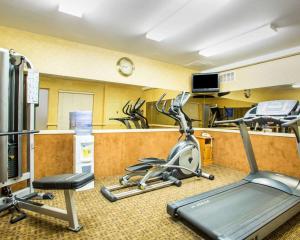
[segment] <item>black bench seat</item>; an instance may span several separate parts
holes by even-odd
[[[33,186],[35,189],[54,190],[73,190],[78,189],[93,181],[94,179],[94,174],[92,173],[79,173],[75,174],[66,174],[58,175],[47,177],[45,177],[41,179],[33,181]]]

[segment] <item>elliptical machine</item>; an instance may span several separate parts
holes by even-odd
[[[157,110],[161,113],[175,120],[180,127],[179,132],[182,134],[180,138],[185,134],[185,139],[177,143],[172,149],[167,159],[149,158],[140,159],[140,163],[126,168],[127,174],[120,178],[120,185],[115,185],[101,188],[101,192],[103,196],[112,202],[135,195],[173,185],[173,184],[179,187],[182,183],[181,180],[193,176],[202,177],[213,180],[215,176],[202,172],[201,167],[200,145],[194,135],[194,131],[192,127],[192,121],[184,112],[182,108],[189,98],[191,94],[183,92],[171,101],[171,105],[167,111],[166,110],[167,101],[162,101],[166,94],[162,95],[155,105]],[[126,188],[136,186],[139,188],[123,192],[114,193],[112,192]],[[140,177],[137,181],[131,180],[134,177]]]
[[[108,119],[111,120],[115,120],[120,122],[125,125],[127,129],[131,129],[132,128],[130,122],[130,121],[134,123],[135,128],[140,129],[145,129],[149,128],[148,122],[147,118],[143,116],[143,114],[141,110],[141,107],[144,105],[145,101],[140,98],[138,98],[134,105],[130,104],[131,101],[130,100],[123,106],[122,111],[124,114],[128,116],[129,117],[113,118]]]
[[[131,121],[134,123],[135,127],[141,129],[139,128],[145,129],[149,128],[148,122],[147,118],[143,116],[143,113],[141,109],[145,102],[145,100],[138,98],[134,105],[129,105],[129,108],[126,108],[126,109],[125,113],[129,116]]]

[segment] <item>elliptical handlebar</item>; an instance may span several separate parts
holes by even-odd
[[[164,100],[163,104],[162,105],[162,109],[161,109],[163,113],[167,114],[166,110],[165,112],[167,101],[168,100]]]
[[[128,114],[131,115],[132,111],[132,103],[131,105],[130,103],[129,107],[128,111],[129,109]]]
[[[186,93],[185,90],[183,93],[182,91],[181,100],[180,98],[180,103],[183,103],[183,99]]]
[[[137,106],[141,98],[139,97],[135,103],[133,107],[133,110],[138,109],[136,106]]]
[[[191,94],[188,92],[183,91],[182,94],[180,101],[180,107],[182,107],[188,100],[189,99]],[[186,99],[184,102],[184,97]]]
[[[136,113],[138,112],[140,108],[144,105],[145,101],[146,100],[141,100],[141,98],[138,98],[134,105],[128,103],[132,102],[130,100],[126,102],[127,103],[123,106],[122,111],[125,115],[131,116],[131,114]]]
[[[140,108],[144,105],[145,101],[146,100],[140,100],[140,97],[134,106],[133,109],[133,111],[138,112]]]
[[[127,112],[129,103],[130,103],[130,99],[129,101],[128,100],[124,106],[123,105],[122,112],[127,115],[128,115]]]
[[[127,106],[124,113],[129,116],[130,116],[130,114],[132,106],[130,103],[128,106],[127,104]]]
[[[156,103],[155,106],[157,111],[161,113],[165,113],[163,111],[163,109],[159,109],[159,105],[161,104],[162,100],[166,95],[166,93],[164,93],[159,99]],[[166,105],[165,103],[164,106]],[[166,101],[165,102],[166,104]]]
[[[166,93],[164,93],[159,99],[156,103],[155,106],[157,111],[173,119],[178,122],[181,121],[178,118],[170,114],[170,110],[168,113],[166,110],[167,100],[162,101],[164,100],[163,99],[166,95]],[[172,104],[174,100],[172,98],[171,102],[171,106],[170,108],[173,112],[172,105]],[[163,105],[162,106],[160,109],[159,105]]]
[[[133,122],[135,127],[139,129],[140,128],[149,128],[149,126],[147,118],[144,116],[143,115],[141,110],[140,110],[146,101],[141,99],[142,98],[138,98],[135,102],[130,101],[132,100],[127,101],[123,107],[122,108],[122,113],[128,116],[122,117],[110,118],[110,120],[117,120],[123,123],[127,128],[131,128],[129,121],[131,121]]]
[[[192,131],[192,121],[184,112],[182,108],[184,104],[189,100],[190,94],[186,92],[182,92],[181,94],[177,95],[177,97],[171,100],[170,106],[168,110],[166,110],[167,101],[165,100],[163,103],[163,99],[166,95],[166,93],[163,94],[156,103],[155,106],[157,111],[175,120],[180,127],[180,132],[184,132],[189,135]]]

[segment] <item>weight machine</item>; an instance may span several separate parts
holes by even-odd
[[[0,212],[10,211],[11,215],[10,223],[15,223],[23,219],[28,215],[22,210],[24,209],[32,211],[68,221],[70,230],[79,231],[81,227],[78,222],[73,192],[94,180],[94,174],[66,174],[55,176],[47,177],[34,181],[34,134],[38,132],[34,129],[35,125],[35,108],[39,102],[39,74],[28,59],[12,50],[0,49],[0,191]],[[52,207],[32,201],[34,198],[45,199],[53,199],[52,193],[42,194],[35,193],[33,188],[47,190],[64,190],[66,210]],[[26,187],[12,194],[11,186],[21,182],[26,182]],[[24,153],[26,148],[26,155]]]

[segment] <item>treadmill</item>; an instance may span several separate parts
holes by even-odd
[[[259,171],[253,150],[247,127],[255,123],[271,126],[275,125],[292,129],[296,136],[298,152],[300,154],[300,139],[299,135],[300,127],[300,105],[298,101],[290,100],[278,100],[259,103],[256,107],[249,110],[243,118],[216,122],[217,124],[234,123],[239,127],[244,147],[251,171],[249,175],[239,182],[235,183],[207,192],[190,197],[167,205],[167,212],[173,217],[179,219],[189,226],[209,239],[248,239],[255,240],[262,239],[295,215],[300,212],[300,180],[295,178],[271,172],[263,171]]]

